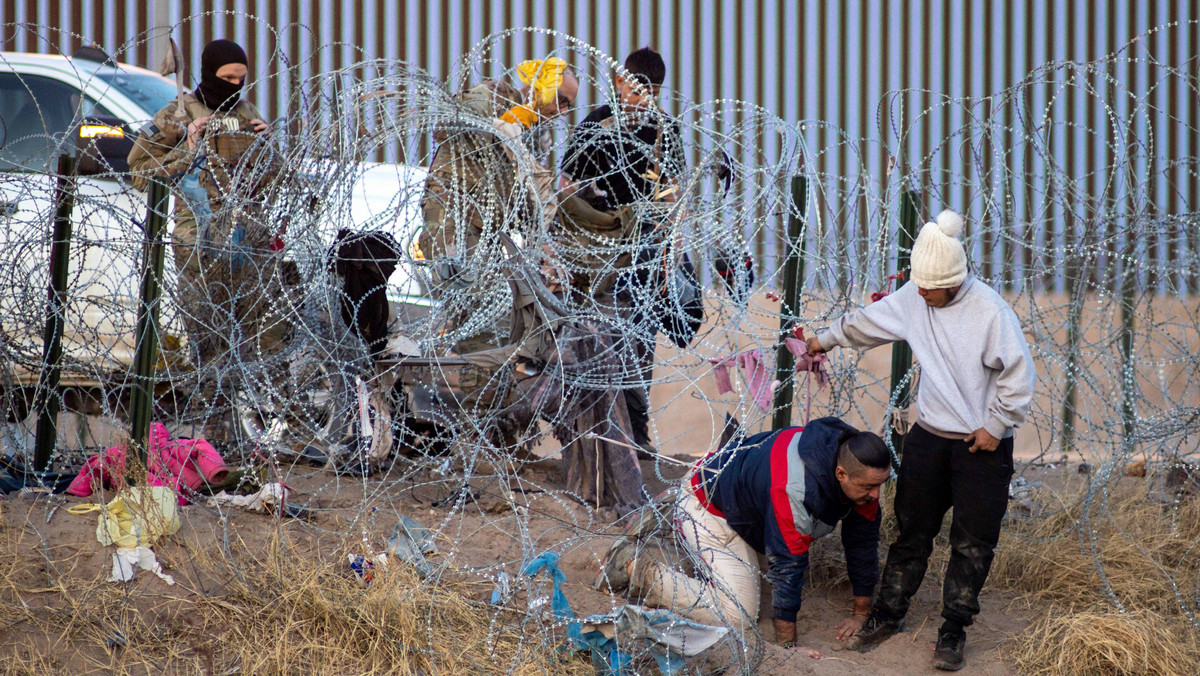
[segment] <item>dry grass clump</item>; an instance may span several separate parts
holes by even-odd
[[[592,671],[586,657],[566,657],[561,629],[541,617],[493,608],[473,599],[482,596],[484,586],[461,580],[421,580],[403,563],[376,571],[372,583],[364,585],[347,566],[344,554],[305,555],[286,544],[286,536],[237,548],[236,564],[218,554],[215,547],[195,547],[176,543],[163,547],[159,559],[170,560],[178,584],[171,588],[144,574],[129,587],[104,581],[107,575],[95,568],[97,557],[71,571],[63,560],[50,564],[36,553],[44,547],[28,529],[5,527],[0,534],[0,607],[8,608],[0,626],[0,673],[64,673],[339,674],[586,674]],[[123,637],[123,647],[105,647],[116,631]],[[55,587],[40,586],[48,577],[59,580]]]
[[[1152,612],[1119,613],[1112,610],[1098,610],[1066,614],[1050,613],[1028,628],[1017,641],[1012,655],[1021,673],[1031,676],[1056,676],[1062,674],[1089,674],[1104,675],[1195,674],[1200,667],[1197,658],[1198,645],[1195,634],[1181,627],[1179,622]]]
[[[1188,499],[1173,511],[1146,499],[1140,492],[1121,486],[1119,491],[1112,491],[1106,501],[1093,505],[1085,522],[1082,498],[1045,518],[1032,520],[1024,526],[1008,529],[998,548],[988,581],[1066,607],[1086,607],[1109,597],[1103,592],[1105,578],[1119,601],[1129,610],[1148,610],[1165,614],[1180,613],[1172,578],[1191,584],[1200,572],[1200,500]],[[1103,580],[1096,563],[1103,567]]]
[[[1178,593],[1185,594],[1185,604],[1195,604],[1187,593],[1200,574],[1200,500],[1191,498],[1172,510],[1146,499],[1138,486],[1116,485],[1104,500],[1093,504],[1084,521],[1086,506],[1081,498],[1050,516],[1034,520],[1003,537],[988,582],[1050,604],[1048,612],[1014,640],[1010,651],[1021,671],[1033,674],[1084,673],[1113,674],[1200,674],[1200,632],[1182,612]],[[1120,612],[1113,602],[1114,597],[1127,612]],[[1106,592],[1106,579],[1113,597]],[[1172,581],[1182,585],[1177,591]]]

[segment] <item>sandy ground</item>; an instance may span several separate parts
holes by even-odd
[[[399,515],[408,515],[437,531],[440,552],[433,560],[487,584],[501,571],[515,576],[521,562],[551,548],[563,554],[560,566],[568,580],[564,591],[578,616],[606,612],[626,601],[593,590],[591,584],[615,528],[605,520],[611,516],[590,511],[559,492],[558,461],[544,460],[525,467],[509,488],[523,488],[510,503],[502,498],[500,480],[483,478],[472,481],[472,495],[458,511],[444,504],[457,484],[423,471],[413,476],[347,480],[313,467],[294,467],[285,481],[300,492],[292,499],[315,510],[316,522],[278,521],[268,515],[234,511],[223,516],[200,504],[182,508],[182,531],[156,547],[160,559],[180,583],[174,588],[143,572],[125,593],[133,613],[161,613],[170,599],[185,595],[221,596],[226,585],[193,563],[199,549],[215,556],[226,539],[235,558],[269,540],[277,528],[288,537],[294,555],[325,559],[367,541],[380,552]],[[908,617],[908,630],[868,654],[839,651],[831,629],[849,612],[851,596],[836,535],[814,543],[812,565],[798,628],[803,643],[826,652],[818,661],[771,645],[769,589],[765,589],[759,629],[764,639],[752,643],[763,659],[756,674],[932,674],[931,650],[940,621],[940,570],[930,570]],[[95,515],[77,516],[54,506],[62,500],[67,506],[89,500],[71,497],[30,500],[12,496],[0,502],[4,529],[20,529],[26,555],[45,562],[19,582],[26,586],[20,601],[32,607],[52,607],[65,601],[55,590],[57,579],[98,582],[108,576],[111,553],[95,541]],[[969,635],[966,674],[1015,674],[999,647],[1026,626],[1036,609],[999,590],[987,589],[982,598],[983,613]],[[643,470],[656,490],[673,482],[683,471],[676,465],[646,462]],[[17,625],[0,632],[0,654],[30,640],[30,632]],[[703,673],[720,673],[734,661],[723,649],[714,649],[703,664]],[[73,645],[72,650],[103,655],[102,646]]]

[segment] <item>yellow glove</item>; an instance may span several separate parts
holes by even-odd
[[[501,115],[496,124],[499,129],[499,123],[517,124],[526,129],[530,128],[537,120],[539,116],[536,112],[527,106],[518,105]],[[506,133],[506,136],[513,136]]]

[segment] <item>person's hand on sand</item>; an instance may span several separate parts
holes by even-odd
[[[815,660],[821,659],[823,656],[821,650],[797,645],[786,649],[790,651],[795,651],[808,657]]]
[[[847,618],[834,627],[835,631],[836,640],[840,641],[844,641],[856,635],[861,628],[866,618],[856,615]]]

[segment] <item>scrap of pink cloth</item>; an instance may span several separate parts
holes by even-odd
[[[746,382],[748,390],[756,404],[764,411],[770,411],[773,392],[778,383],[772,379],[762,359],[762,350],[755,349],[717,359],[708,359],[713,366],[718,394],[726,394],[734,391],[728,369],[731,363],[736,365],[741,371]]]
[[[770,411],[772,396],[775,386],[765,364],[763,363],[761,350],[756,349],[739,354],[735,361],[741,369],[743,376],[746,380],[748,390],[756,404],[764,411]]]
[[[152,424],[149,438],[147,483],[152,486],[169,486],[177,492],[180,506],[190,503],[187,497],[206,483],[218,484],[223,482],[229,471],[221,456],[208,441],[201,439],[172,439],[164,426],[157,422]],[[89,457],[66,491],[69,494],[84,497],[91,496],[96,486],[115,488],[122,483],[126,462],[126,445],[109,447],[101,454]]]
[[[728,369],[729,365],[735,360],[736,355],[732,355],[719,359],[709,359],[709,362],[713,365],[714,375],[716,381],[718,394],[727,394],[733,392],[733,388]]]
[[[806,372],[811,373],[817,384],[819,389],[823,388],[827,381],[827,375],[824,366],[828,358],[824,352],[816,355],[809,355],[806,343],[794,337],[787,337],[784,344],[795,358],[794,372]]]

